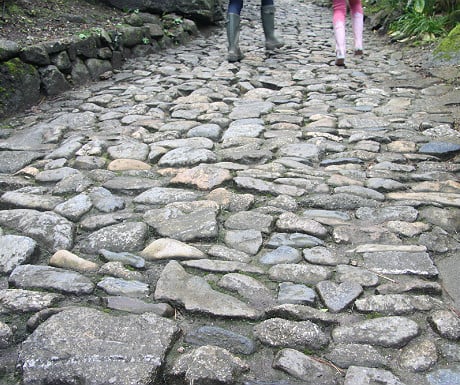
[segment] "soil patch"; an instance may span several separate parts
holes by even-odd
[[[115,24],[121,23],[127,12],[110,7],[95,0],[0,0],[0,37],[16,42],[22,46],[36,44],[44,41],[59,40],[79,34],[94,28],[104,28],[108,30],[114,29]]]

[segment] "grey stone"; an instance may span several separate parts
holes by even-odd
[[[157,380],[160,373],[160,365],[179,333],[178,327],[171,321],[150,313],[140,315],[112,316],[90,308],[74,308],[60,312],[38,327],[23,343],[19,357],[19,364],[22,369],[24,384],[42,383],[48,381],[72,382],[77,378],[81,381],[90,381],[95,384],[127,384],[131,383],[144,384]]]
[[[190,267],[207,271],[218,272],[243,272],[255,274],[263,274],[264,270],[256,266],[253,266],[249,264],[235,261],[223,261],[213,260],[202,258],[204,259],[190,260],[186,260],[181,263],[183,266]]]
[[[310,321],[292,321],[279,318],[271,318],[260,323],[254,327],[254,334],[260,342],[266,345],[274,347],[283,347],[297,349],[321,349],[327,346],[329,342],[327,335],[317,325]]]
[[[55,212],[72,221],[77,221],[85,214],[91,210],[92,206],[91,200],[87,194],[80,194],[74,197],[73,197],[68,200],[57,205],[54,209]]]
[[[53,96],[58,95],[70,89],[71,87],[64,74],[54,65],[48,65],[48,66],[40,68],[39,71],[41,77],[41,81],[45,94],[49,96]]]
[[[379,281],[379,277],[374,273],[366,269],[361,268],[353,266],[345,265],[338,265],[336,268],[336,273],[335,277],[337,281],[342,282],[348,281],[357,283],[363,287],[372,287],[377,285]]]
[[[199,199],[201,195],[199,192],[184,190],[186,189],[173,188],[155,187],[146,191],[135,197],[133,201],[140,204],[163,205],[174,202],[189,201],[193,201]]]
[[[5,290],[0,290],[0,314],[36,312],[49,307],[54,306],[61,300],[63,299],[63,295],[52,293],[46,293],[29,290],[17,289],[7,289]]]
[[[211,205],[199,207],[191,205],[187,207],[185,204],[181,207],[175,206],[171,204],[161,209],[153,209],[146,212],[143,217],[144,221],[152,227],[160,236],[176,239],[183,242],[204,239],[212,239],[217,237],[218,233],[218,229],[216,216],[217,206],[213,201]]]
[[[321,281],[316,286],[319,294],[329,311],[334,312],[338,312],[344,309],[348,306],[363,292],[363,288],[356,282],[345,281],[339,284],[331,281]]]
[[[441,156],[450,156],[454,155],[460,151],[460,144],[455,143],[443,142],[430,142],[423,145],[418,149],[419,153],[426,154]]]
[[[259,261],[263,264],[270,265],[289,263],[299,263],[302,259],[300,251],[292,247],[288,246],[280,246],[275,249],[266,253],[261,256]]]
[[[286,281],[290,282],[314,285],[331,277],[332,271],[326,267],[309,264],[278,264],[270,268],[268,273],[271,279],[279,282]]]
[[[262,245],[262,241],[263,241],[261,232],[256,230],[230,230],[225,232],[224,241],[226,245],[237,250],[241,251],[250,255],[256,255]]]
[[[202,278],[188,274],[176,261],[171,261],[166,266],[162,272],[155,289],[155,299],[162,301],[173,301],[182,304],[187,311],[197,312],[224,317],[230,317],[252,319],[257,318],[258,314],[255,310],[241,301],[229,295],[218,292],[212,289],[208,283]]]
[[[405,385],[399,378],[394,375],[389,371],[382,369],[361,367],[357,366],[351,366],[348,370],[345,379],[344,385],[366,385],[375,382],[386,385]]]
[[[153,313],[159,316],[166,317],[170,317],[174,314],[174,310],[169,304],[163,303],[156,303],[146,302],[141,299],[123,296],[111,296],[103,298],[103,300],[105,305],[108,309],[112,309],[126,312],[138,314],[147,313]]]
[[[12,344],[13,340],[13,333],[10,327],[6,324],[2,322],[0,322],[0,349],[5,349],[7,348]]]
[[[82,252],[90,254],[96,253],[101,249],[106,249],[115,252],[132,252],[142,249],[145,241],[147,237],[148,227],[144,222],[126,222],[105,227],[90,234],[80,242],[80,248]]]
[[[428,381],[429,385],[457,385],[460,381],[460,365],[454,365],[447,368],[441,368],[434,370],[426,376]]]
[[[301,380],[306,385],[339,384],[339,375],[330,367],[294,349],[283,349],[277,353],[273,363],[273,367],[284,371],[296,378]]]
[[[145,259],[137,255],[127,252],[113,252],[109,250],[104,249],[100,249],[99,252],[104,258],[110,261],[118,261],[131,266],[139,269],[144,268],[145,264]]]
[[[371,252],[363,254],[364,263],[364,267],[369,269],[377,273],[386,274],[410,274],[431,277],[438,275],[438,271],[428,254],[424,252]]]
[[[400,363],[401,367],[410,371],[415,372],[423,372],[428,370],[435,365],[438,359],[437,347],[434,342],[426,339],[424,340],[418,341],[405,347],[401,353],[400,358]]]
[[[16,287],[26,289],[32,289],[55,290],[60,292],[79,295],[80,294],[89,294],[93,292],[94,288],[94,284],[87,278],[79,273],[59,268],[36,265],[20,265],[14,269],[9,278],[9,282]]]
[[[429,311],[441,305],[441,302],[429,296],[423,295],[393,294],[388,294],[386,295],[376,295],[368,296],[362,299],[355,300],[355,305],[358,310],[362,312],[375,312],[387,315],[397,315],[410,314],[416,311]]]
[[[245,299],[250,305],[259,310],[264,310],[268,307],[274,305],[275,301],[274,293],[261,282],[256,279],[243,274],[235,273],[230,273],[224,275],[218,282],[219,287],[238,293],[240,297]],[[247,274],[252,271],[246,270]],[[259,271],[259,273],[263,273],[263,271]]]
[[[52,212],[41,212],[34,210],[20,209],[14,210],[6,210],[0,211],[0,224],[17,230],[33,239],[47,248],[52,251],[56,251],[60,249],[69,249],[73,248],[75,225],[68,220]]]
[[[305,248],[323,245],[324,241],[316,237],[310,235],[299,233],[278,233],[274,232],[271,235],[266,245],[269,247],[276,248],[282,246],[287,246],[295,248]]]
[[[29,263],[37,247],[37,243],[32,239],[24,236],[8,235],[0,235],[0,272],[5,273],[11,273],[17,266],[25,263]]]
[[[10,206],[19,208],[30,209],[34,209],[42,211],[51,211],[59,204],[63,202],[63,198],[42,194],[37,194],[25,192],[21,192],[24,190],[18,191],[11,191],[4,193],[1,197],[1,202]]]
[[[428,321],[437,332],[442,336],[451,340],[460,340],[460,318],[454,312],[447,310],[440,310],[433,313],[429,316]]]
[[[319,246],[303,250],[303,256],[306,261],[313,264],[328,265],[334,266],[343,263],[348,263],[349,259],[346,255],[339,255],[330,250],[325,247]]]
[[[255,352],[256,348],[254,341],[245,336],[220,327],[212,326],[201,326],[186,333],[184,339],[185,342],[193,345],[201,345],[199,346],[212,345],[217,346],[227,350],[234,354],[240,354],[249,355]]]
[[[2,151],[2,156],[0,162],[0,173],[6,173],[13,174],[20,170],[31,163],[35,160],[43,157],[45,155],[43,153],[35,151]]]
[[[227,384],[229,385],[235,383],[236,379],[244,372],[249,370],[249,366],[239,358],[233,355],[225,349],[215,346],[202,346],[184,354],[177,359],[168,373],[168,381],[172,383],[178,383],[182,384],[193,383],[201,384],[210,383]]]
[[[278,303],[283,304],[294,304],[313,305],[316,300],[316,294],[314,290],[305,285],[299,284],[295,284],[286,282],[282,282],[279,286],[278,297]]]
[[[388,366],[389,360],[380,353],[377,349],[370,345],[362,344],[352,344],[337,344],[325,357],[336,365],[342,368],[348,368],[351,366],[357,366],[375,368],[383,368]]]
[[[224,224],[226,229],[233,230],[241,230],[252,229],[260,231],[264,233],[270,232],[272,221],[273,223],[274,218],[269,215],[263,214],[253,211],[240,211],[229,216]]]
[[[404,317],[396,316],[394,317],[384,317],[357,322],[350,326],[339,326],[332,330],[332,336],[333,340],[339,343],[355,343],[375,345],[385,347],[401,347],[405,345],[419,334],[420,330],[418,325],[413,321]]]
[[[127,280],[118,278],[110,277],[106,277],[99,281],[96,287],[103,289],[107,294],[112,295],[120,296],[137,297],[146,297],[149,293],[149,286],[145,283],[133,280]]]

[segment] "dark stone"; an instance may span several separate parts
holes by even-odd
[[[51,63],[49,55],[45,47],[41,45],[34,45],[25,48],[21,51],[19,56],[22,61],[36,65],[43,66],[47,65]]]
[[[9,116],[23,108],[26,108],[38,102],[40,95],[40,78],[37,69],[32,65],[24,63],[19,58],[15,58],[0,64],[0,117]]]
[[[42,88],[44,93],[49,96],[54,96],[59,94],[71,88],[63,73],[59,71],[57,67],[53,65],[48,65],[50,66],[38,69],[41,76]]]

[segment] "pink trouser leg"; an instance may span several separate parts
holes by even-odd
[[[351,16],[352,26],[353,30],[354,44],[354,50],[363,50],[363,12],[361,2],[360,0],[350,0]]]
[[[345,58],[346,48],[345,23],[345,19],[347,8],[346,0],[333,0],[333,25],[335,38],[336,48],[336,56],[339,58]]]

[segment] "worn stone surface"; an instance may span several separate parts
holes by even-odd
[[[158,40],[164,49],[155,51],[133,45],[149,33],[158,37],[164,28],[141,11],[125,15],[138,25],[147,20],[150,28],[121,26],[126,56],[110,58],[120,66],[102,81],[66,91],[55,98],[49,98],[14,118],[2,121],[0,133],[0,293],[0,340],[0,376],[8,385],[50,383],[191,384],[298,385],[306,383],[348,385],[370,384],[443,385],[458,382],[459,343],[458,326],[459,297],[460,205],[458,119],[459,93],[454,84],[426,71],[418,72],[422,63],[365,26],[365,57],[347,54],[345,67],[335,67],[328,2],[286,0],[276,4],[276,29],[287,45],[273,52],[265,51],[259,4],[251,0],[243,8],[240,43],[246,58],[234,64],[226,61],[227,41],[225,25],[217,25],[184,44],[190,24],[179,16],[171,20],[177,35]],[[96,39],[116,39],[101,31],[101,36],[78,41],[78,50],[68,49],[68,60],[79,68],[68,73],[89,79],[103,69],[109,56]],[[32,336],[42,334],[36,355],[16,361],[22,343]],[[155,334],[176,336],[153,354]],[[30,49],[25,54],[47,59],[43,49]],[[66,66],[62,59],[48,53],[53,66]],[[119,345],[116,341],[129,332],[134,335]],[[99,60],[87,60],[90,52],[100,56]],[[183,337],[169,332],[180,327]],[[97,354],[89,349],[99,342]],[[131,379],[116,377],[122,372]],[[87,347],[88,356],[79,355]]]
[[[177,336],[179,330],[173,322],[151,314],[114,317],[96,310],[87,308],[75,308],[59,313],[37,328],[34,332],[22,345],[19,360],[23,373],[25,384],[41,383],[52,381],[74,381],[75,377],[82,381],[90,381],[95,384],[107,383],[108,374],[112,383],[121,385],[136,382],[146,384],[159,375],[160,363]],[[144,341],[151,341],[147,345]]]

